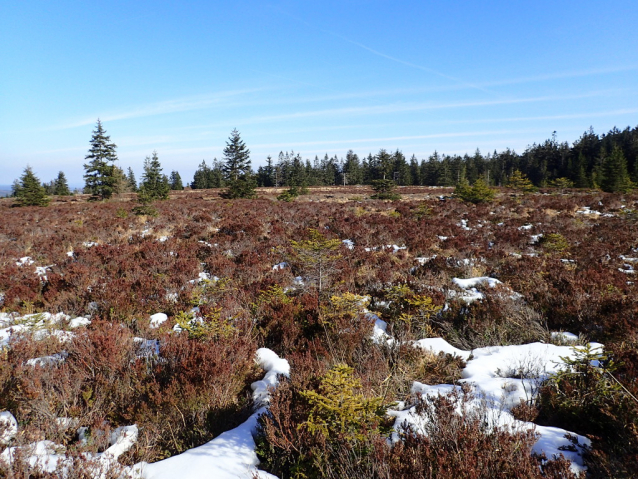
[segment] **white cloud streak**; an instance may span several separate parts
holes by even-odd
[[[204,95],[168,100],[136,106],[118,112],[114,112],[103,114],[96,114],[84,119],[50,127],[48,130],[62,130],[85,126],[94,124],[98,117],[103,121],[114,121],[145,117],[197,110],[205,109],[217,106],[228,106],[228,100],[243,95],[263,90],[263,88],[253,88],[251,89],[235,90],[216,93],[208,95]]]

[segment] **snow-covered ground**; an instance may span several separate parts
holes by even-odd
[[[538,436],[533,452],[544,453],[550,458],[562,454],[572,462],[572,469],[576,472],[583,470],[580,447],[590,444],[588,439],[558,428],[544,427],[517,420],[511,415],[511,409],[523,400],[530,400],[535,396],[541,383],[565,364],[562,358],[572,358],[576,355],[571,347],[540,343],[482,348],[466,351],[454,347],[441,338],[427,338],[413,342],[413,346],[437,354],[441,352],[458,356],[466,361],[461,382],[472,384],[476,394],[475,407],[487,407],[495,426],[520,430],[534,429]],[[268,349],[262,348],[256,352],[255,361],[266,371],[263,379],[252,384],[255,412],[240,426],[224,433],[203,445],[167,459],[152,464],[142,463],[124,469],[129,476],[138,479],[194,479],[203,477],[232,478],[275,477],[257,469],[259,462],[255,452],[254,435],[259,415],[263,413],[269,402],[269,389],[278,386],[279,376],[290,376],[290,367],[287,361]],[[82,317],[72,318],[66,315],[45,313],[21,316],[0,313],[0,345],[7,346],[12,335],[22,331],[33,331],[35,338],[56,334],[62,343],[73,337],[74,333],[68,330],[89,324],[90,320]],[[111,446],[103,453],[90,456],[100,468],[115,463],[118,457],[133,445],[137,437],[137,426],[131,425],[117,430],[111,439]],[[67,459],[55,443],[44,440],[22,447],[30,462],[52,472],[59,463],[63,465]],[[453,279],[464,299],[469,301],[482,298],[477,286],[493,288],[501,283],[492,277]],[[418,430],[423,429],[423,418],[418,416],[413,405],[403,405],[388,414],[395,418],[394,440],[398,440],[398,432],[408,424]],[[7,426],[0,437],[0,444],[8,445],[11,438],[18,434],[18,425],[11,412],[0,412],[0,423]],[[414,382],[411,391],[426,396],[451,393],[458,385],[430,385]],[[396,340],[387,334],[387,324],[372,313],[367,312],[368,317],[374,321],[373,341],[392,343]],[[51,365],[65,360],[65,351],[53,355],[30,360],[29,364],[42,366]],[[135,337],[142,351],[146,349],[157,354],[157,342]],[[164,313],[158,313],[150,317],[150,327],[157,327],[168,319]],[[578,337],[569,333],[554,333],[553,336],[565,342],[574,342]],[[8,461],[15,452],[15,447],[7,447],[0,454],[0,460]],[[578,438],[576,449],[566,435]],[[592,343],[593,348],[602,348],[602,344]]]

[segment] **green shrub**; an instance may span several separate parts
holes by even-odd
[[[454,195],[457,196],[464,201],[473,203],[475,204],[487,202],[491,202],[494,198],[495,194],[495,190],[491,189],[483,180],[479,178],[475,182],[471,187],[466,180],[457,185],[454,191]]]
[[[551,233],[541,237],[539,242],[542,247],[549,252],[564,253],[570,246],[568,242],[562,234],[558,233]]]
[[[397,200],[401,198],[401,196],[395,192],[396,184],[393,180],[383,179],[377,180],[372,180],[372,187],[375,192],[371,197],[372,199],[391,200]]]
[[[308,478],[339,477],[341,464],[339,457],[344,454],[358,457],[363,463],[370,460],[375,439],[389,432],[385,418],[387,406],[381,397],[367,397],[361,393],[361,381],[354,376],[354,370],[346,365],[337,364],[323,375],[316,389],[299,390],[288,384],[283,384],[273,396],[269,412],[260,417],[257,444],[257,453],[264,468],[282,477]]]

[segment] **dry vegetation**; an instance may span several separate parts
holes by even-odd
[[[17,444],[46,438],[66,447],[68,452],[105,449],[109,430],[136,423],[141,435],[134,449],[119,459],[122,464],[157,460],[186,450],[240,423],[250,411],[250,384],[260,375],[252,359],[257,348],[268,347],[291,363],[292,377],[274,394],[270,415],[263,418],[260,450],[265,466],[281,477],[400,477],[570,477],[563,461],[544,462],[530,455],[533,436],[486,429],[478,416],[459,422],[445,397],[435,404],[433,426],[449,432],[436,438],[409,434],[399,446],[389,447],[383,438],[388,425],[376,415],[361,420],[353,437],[347,429],[319,435],[307,430],[311,405],[307,392],[325,389],[326,374],[337,364],[350,365],[360,400],[421,402],[409,393],[414,380],[435,384],[458,380],[462,362],[447,355],[433,356],[408,346],[394,347],[371,342],[372,324],[348,294],[369,298],[369,308],[389,323],[388,333],[405,340],[440,336],[462,349],[550,340],[548,331],[569,331],[603,343],[617,364],[614,375],[628,391],[638,396],[638,297],[635,274],[627,273],[623,257],[638,256],[638,196],[583,192],[518,195],[502,189],[493,203],[474,205],[447,198],[452,189],[401,188],[401,202],[368,201],[371,190],[361,187],[315,189],[292,204],[274,201],[280,190],[258,189],[259,199],[226,201],[213,190],[178,192],[167,201],[155,203],[158,216],[135,216],[127,197],[104,203],[89,203],[79,196],[46,207],[11,208],[11,199],[0,200],[0,309],[21,314],[48,312],[91,317],[92,323],[62,345],[54,335],[34,342],[33,332],[15,336],[0,355],[0,410],[10,410],[21,424]],[[546,424],[567,428],[595,439],[588,460],[592,477],[632,477],[638,469],[638,413],[635,403],[596,385],[567,382],[546,386],[539,402],[528,405],[524,413]],[[453,277],[491,276],[504,286],[485,290],[485,300],[466,304],[453,295]],[[316,233],[336,247],[327,249],[321,294],[309,279],[319,272],[292,243],[316,239]],[[191,308],[198,305],[204,322],[177,335],[174,324],[187,325]],[[62,352],[66,360],[52,366],[30,366],[26,360]],[[156,341],[160,354],[145,354],[133,337]],[[150,314],[165,312],[170,319],[156,330],[149,326]],[[87,443],[78,442],[76,432],[80,426],[95,432]],[[598,395],[594,400],[575,393],[588,387]],[[34,265],[17,266],[17,259],[31,256]],[[195,281],[203,271],[219,281]],[[33,273],[36,266],[46,266],[46,279]],[[28,478],[17,469],[3,473]],[[582,206],[602,214],[583,214]],[[354,249],[340,242],[352,239]]]

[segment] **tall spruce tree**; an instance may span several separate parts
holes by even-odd
[[[99,199],[107,199],[111,197],[115,191],[117,183],[114,162],[118,159],[115,151],[117,146],[111,142],[99,119],[90,141],[91,146],[88,153],[85,158],[89,162],[84,164],[85,172],[85,192]]]
[[[137,191],[137,182],[133,171],[131,167],[128,167],[127,173],[126,178],[127,176],[127,185],[129,190],[133,192]]]
[[[59,196],[68,196],[72,194],[68,186],[67,180],[65,176],[64,172],[60,171],[57,178],[53,181],[53,194]]]
[[[251,163],[249,157],[250,153],[245,144],[241,139],[238,131],[234,128],[224,150],[224,162],[222,165],[222,170],[228,189],[223,195],[228,198],[250,198],[255,196],[255,191],[256,183],[251,170]]]
[[[194,175],[193,180],[191,184],[191,189],[205,189],[209,187],[208,185],[210,169],[203,159],[202,162],[198,167]]]
[[[29,165],[25,169],[14,192],[20,206],[47,206],[49,202],[49,199],[46,194],[45,188],[33,172]]]
[[[602,164],[602,179],[600,183],[601,189],[606,192],[620,192],[625,193],[629,191],[633,186],[627,170],[627,163],[621,147],[614,146],[611,154],[604,157]]]
[[[158,157],[157,152],[153,151],[152,156],[145,159],[144,167],[144,171],[139,189],[138,197],[141,202],[148,202],[156,200],[163,200],[168,198],[170,189],[169,180],[167,176],[162,173],[162,169]]]
[[[170,175],[169,181],[171,190],[183,190],[184,188],[180,174],[176,171],[172,171]]]

